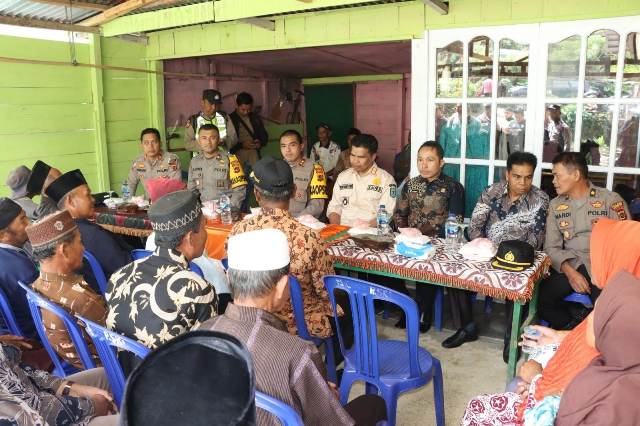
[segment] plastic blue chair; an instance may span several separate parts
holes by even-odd
[[[343,338],[339,326],[338,333],[340,346],[345,358],[345,366],[340,389],[341,404],[347,403],[350,389],[355,381],[365,381],[367,394],[377,393],[385,399],[387,409],[388,425],[395,425],[396,417],[397,400],[400,393],[426,385],[429,381],[433,381],[436,417],[436,424],[440,426],[445,424],[443,381],[440,361],[419,345],[419,331],[418,306],[412,298],[379,285],[348,277],[331,275],[323,278],[335,312],[336,307],[335,290],[348,293],[352,311],[355,338],[353,347],[347,350],[344,346]],[[390,302],[400,307],[406,315],[408,341],[378,340],[374,303],[374,299]]]
[[[296,277],[289,274],[289,285],[294,317],[298,331],[298,336],[305,340],[313,342],[316,346],[325,345],[325,349],[327,361],[327,375],[329,380],[334,383],[337,383],[337,377],[335,361],[333,341],[331,337],[324,339],[318,338],[310,335],[305,321],[304,310],[304,304],[302,296],[302,290]]]
[[[276,399],[261,392],[257,391],[255,393],[255,402],[257,407],[269,412],[278,418],[283,426],[304,426],[304,423],[298,413],[290,406]]]
[[[221,261],[222,265],[225,270],[228,270],[228,258],[225,258],[221,259]]]
[[[23,332],[18,324],[14,314],[10,303],[4,291],[0,289],[0,308],[2,316],[9,333],[13,335],[20,336],[24,336]]]
[[[83,255],[84,259],[88,262],[91,268],[93,274],[96,280],[100,290],[103,295],[105,294],[107,286],[107,279],[101,266],[96,257],[89,251],[85,249]]]
[[[55,367],[53,374],[59,377],[63,377],[78,371],[76,368],[61,359],[51,345],[46,334],[40,309],[45,309],[62,320],[80,359],[85,369],[90,369],[96,367],[80,328],[74,317],[61,307],[40,295],[18,280],[18,284],[25,290],[31,314],[37,331],[42,343],[53,362]]]
[[[134,249],[131,253],[132,260],[134,261],[142,259],[147,257],[154,253],[150,251],[142,249]],[[197,274],[204,279],[204,274],[201,268],[196,264],[192,262],[189,262],[189,266],[190,270]]]
[[[103,327],[80,316],[78,317],[84,325],[87,333],[92,339],[97,352],[102,362],[107,377],[111,386],[111,390],[117,405],[120,406],[125,387],[126,380],[114,348],[122,349],[133,353],[143,359],[151,350],[138,342]]]

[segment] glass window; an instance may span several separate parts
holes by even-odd
[[[613,112],[614,106],[603,104],[585,104],[583,108],[582,117],[582,125],[580,151],[584,154],[588,164],[606,166],[609,164],[609,152]]]
[[[576,104],[547,104],[544,122],[543,157],[543,162],[551,162],[557,153],[572,150],[576,119]]]
[[[553,177],[551,169],[543,169],[541,175],[541,182],[540,189],[544,191],[549,197],[551,199],[555,198],[558,195],[553,184]]]
[[[554,97],[576,97],[578,92],[578,82],[580,55],[581,40],[580,36],[576,35],[567,38],[557,43],[550,43],[548,47],[548,58],[547,81],[546,88],[547,96]]]
[[[502,39],[499,44],[498,93],[497,97],[526,97],[528,86],[528,73],[529,45],[518,43],[510,39]]]
[[[639,33],[633,32],[627,35],[625,47],[625,55],[624,72],[622,84],[622,97],[627,98],[640,98],[640,40]]]
[[[591,34],[587,39],[586,65],[585,72],[584,97],[591,98],[602,98],[614,96],[617,65],[617,61],[620,38],[616,32],[611,30],[600,30]]]
[[[607,173],[603,172],[597,172],[589,171],[589,179],[593,184],[594,185],[599,187],[606,188]]]
[[[477,202],[481,194],[488,185],[488,173],[489,171],[488,166],[470,165],[465,166],[465,217],[470,217]]]
[[[437,49],[437,78],[436,97],[462,97],[463,55],[463,43],[460,41],[456,41],[443,48]]]
[[[436,108],[435,128],[436,140],[442,145],[446,158],[460,158],[462,106],[459,104],[437,104]]]
[[[443,168],[443,173],[448,176],[459,182],[460,180],[460,165],[456,164],[445,164]]]
[[[497,105],[496,147],[495,158],[501,160],[506,160],[509,154],[518,151],[524,151],[525,143],[526,121],[526,105]]]
[[[639,127],[640,117],[640,104],[624,104],[620,106],[618,122],[617,148],[615,165],[622,167],[639,167],[640,139]]]
[[[494,183],[496,183],[502,181],[506,181],[506,167],[495,167],[494,172]]]
[[[467,97],[491,97],[493,84],[492,78],[493,74],[493,41],[487,37],[483,36],[473,38],[469,43],[468,51],[469,75],[468,88]]]
[[[489,151],[491,128],[491,103],[487,104],[468,104],[467,108],[466,151],[466,158],[475,159],[489,159]]]

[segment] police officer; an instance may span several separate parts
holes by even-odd
[[[219,130],[221,144],[230,150],[235,146],[238,140],[236,131],[227,114],[219,109],[222,102],[222,97],[219,91],[212,89],[207,89],[202,92],[201,112],[195,114],[190,117],[185,126],[185,135],[184,142],[186,151],[200,152],[198,133],[202,125],[209,124],[216,126]]]
[[[144,184],[146,179],[161,177],[177,180],[181,180],[181,171],[180,158],[175,154],[161,151],[161,140],[159,131],[154,128],[146,128],[141,133],[140,137],[143,154],[136,158],[133,162],[128,175],[128,183],[130,194],[135,195],[138,183],[140,181]]]
[[[235,155],[229,153],[219,146],[219,131],[215,125],[205,124],[200,127],[198,140],[201,152],[190,161],[187,189],[199,189],[202,202],[209,201],[219,197],[224,193],[230,193],[232,209],[239,210],[246,193],[247,180],[239,161]]]
[[[291,167],[294,179],[295,189],[295,196],[290,200],[289,207],[289,212],[295,217],[305,214],[309,214],[317,218],[321,215],[324,209],[325,201],[328,197],[326,191],[326,178],[324,170],[320,164],[314,163],[309,159],[304,156],[304,146],[301,135],[295,130],[286,130],[280,137],[280,149],[283,157]]]
[[[593,185],[588,179],[588,170],[585,157],[576,151],[557,154],[553,161],[553,183],[558,194],[550,203],[546,226],[545,251],[552,260],[552,269],[550,277],[543,282],[540,289],[538,311],[541,317],[549,322],[550,326],[557,329],[571,329],[581,321],[587,312],[583,310],[570,312],[568,303],[562,299],[573,292],[588,294],[594,303],[600,291],[591,281],[590,238],[593,225],[602,217],[619,220],[629,219],[629,211],[624,201],[618,194]]]
[[[393,212],[396,204],[396,193],[397,189],[395,181],[390,174],[376,165],[375,160],[377,155],[378,141],[374,136],[367,134],[362,134],[353,138],[350,157],[351,167],[340,174],[336,181],[332,197],[327,210],[327,214],[330,223],[353,226],[359,221],[366,221],[372,227],[376,227],[376,215],[380,205],[384,205],[387,212]]]

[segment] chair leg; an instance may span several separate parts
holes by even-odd
[[[441,286],[436,289],[435,302],[435,328],[438,332],[442,330],[442,322],[443,300],[443,293],[444,291]]]
[[[387,426],[395,426],[396,422],[397,401],[399,396],[397,392],[392,391],[391,389],[387,389],[381,388],[381,393],[383,398],[384,398],[387,411]]]
[[[433,370],[432,377],[434,389],[434,400],[436,419],[436,426],[445,426],[444,392],[443,385],[443,379],[441,365],[438,359],[433,358]]]
[[[337,376],[333,342],[331,337],[324,340],[326,354],[327,368],[327,374],[329,381],[330,381],[339,385],[337,382]]]
[[[352,375],[348,373],[344,373],[339,387],[340,395],[340,402],[344,407],[348,401],[350,391],[354,381],[354,379]]]
[[[365,394],[368,395],[378,395],[378,388],[374,385],[370,383],[366,382],[365,383]]]

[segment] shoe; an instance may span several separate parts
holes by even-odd
[[[477,331],[474,329],[470,331],[464,328],[460,328],[462,329],[457,330],[455,334],[446,339],[442,343],[442,347],[449,349],[458,347],[467,342],[474,341],[478,339]]]
[[[402,315],[395,325],[395,328],[402,329],[406,329],[406,319],[404,315]]]
[[[428,332],[431,326],[431,322],[429,321],[422,321],[420,324],[419,329],[420,333],[422,333],[423,334]]]

